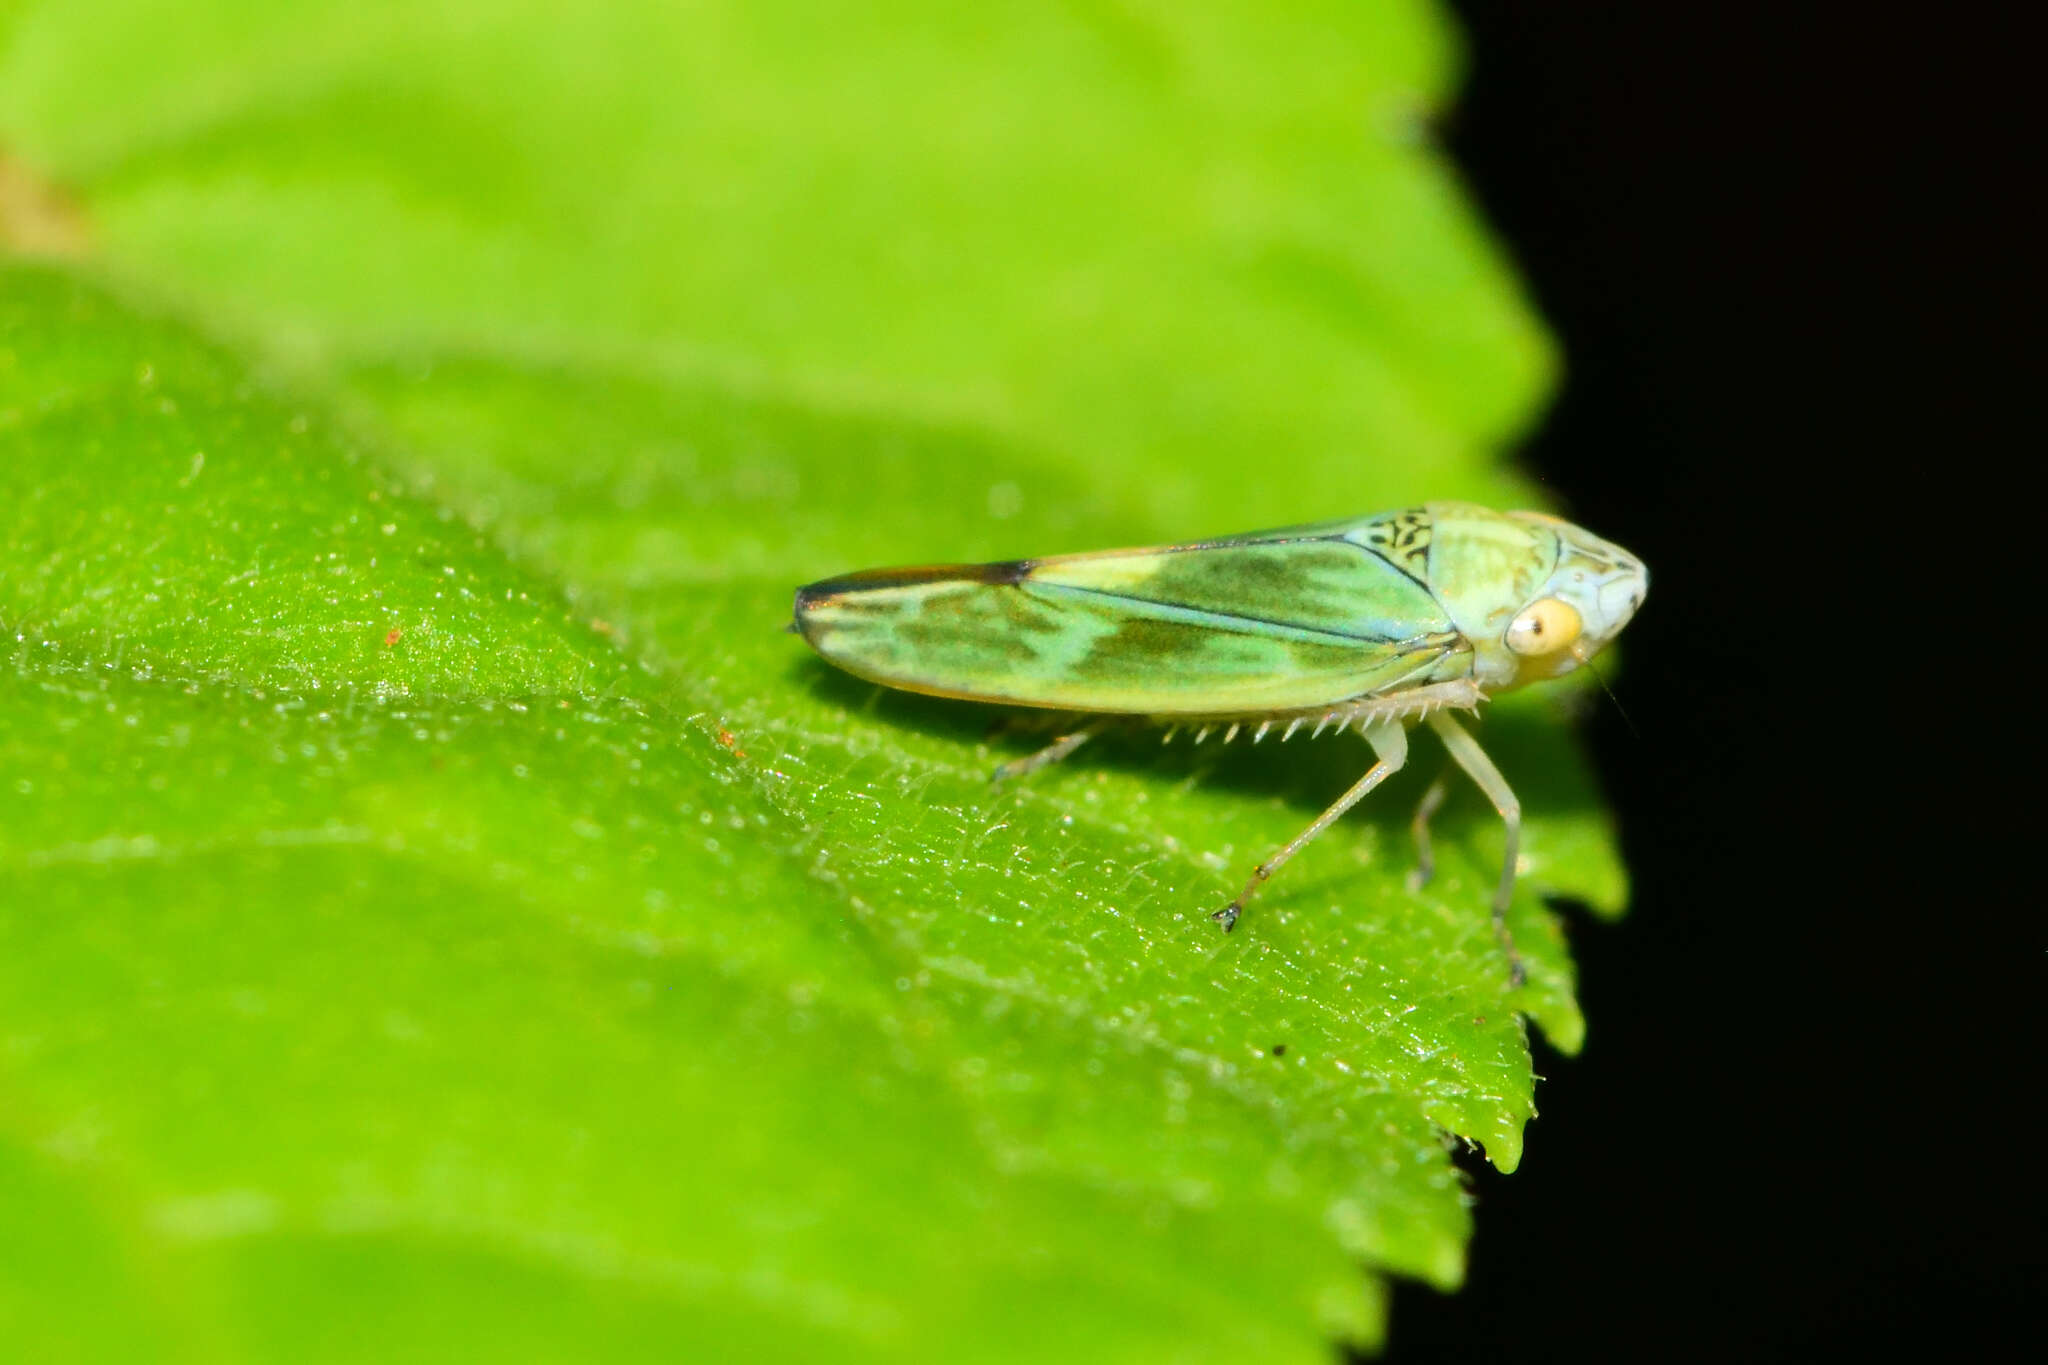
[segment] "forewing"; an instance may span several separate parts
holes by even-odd
[[[796,626],[823,656],[860,676],[908,690],[989,701],[1108,713],[1160,715],[1251,715],[1301,710],[1463,676],[1470,648],[1423,584],[1347,534],[1349,525],[1196,544],[994,564],[875,571],[812,584],[797,594]]]

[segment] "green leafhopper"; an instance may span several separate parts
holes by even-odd
[[[809,584],[796,592],[793,629],[826,659],[861,678],[917,693],[1095,715],[1038,753],[998,768],[1000,780],[1068,756],[1112,717],[1133,717],[1225,736],[1358,730],[1378,760],[1359,781],[1255,872],[1238,896],[1212,916],[1229,929],[1270,874],[1406,762],[1408,725],[1424,721],[1491,802],[1506,825],[1506,856],[1492,907],[1495,927],[1518,984],[1524,975],[1505,922],[1517,866],[1521,806],[1502,775],[1452,713],[1528,683],[1559,677],[1587,662],[1629,622],[1647,591],[1647,571],[1636,557],[1566,521],[1541,513],[1437,502],[1355,519],[1167,546],[991,563],[870,570]],[[1444,793],[1433,785],[1415,816],[1418,887],[1431,871],[1427,820]]]

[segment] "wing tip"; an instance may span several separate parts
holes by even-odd
[[[820,580],[799,588],[795,595],[791,629],[802,635],[807,614],[834,604],[840,599],[872,592],[921,587],[951,583],[966,586],[1013,586],[1024,581],[1038,565],[1037,560],[1013,560],[978,564],[943,564],[906,566],[864,570]]]
[[[803,636],[815,645],[812,614],[843,604],[844,600],[871,593],[948,584],[967,586],[1012,586],[1023,582],[1037,565],[1037,560],[1015,560],[976,564],[942,564],[901,566],[864,570],[816,581],[796,589],[791,620],[784,630]]]

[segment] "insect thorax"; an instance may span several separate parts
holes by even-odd
[[[1415,507],[1390,512],[1370,520],[1352,532],[1348,538],[1372,551],[1419,581],[1427,581],[1429,548],[1433,537],[1434,516],[1428,507]]]

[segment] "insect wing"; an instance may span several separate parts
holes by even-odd
[[[1422,581],[1365,542],[1363,522],[1182,545],[990,564],[871,571],[809,585],[797,594],[796,627],[824,657],[860,676],[908,690],[980,700],[1108,713],[1159,715],[1256,715],[1300,710],[1460,677],[1469,669],[1470,648]]]

